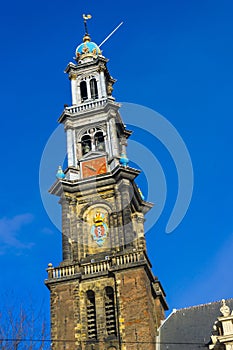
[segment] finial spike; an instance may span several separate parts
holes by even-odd
[[[84,24],[85,30],[85,34],[88,34],[87,21],[88,20],[92,18],[93,17],[89,14],[85,15],[87,14],[83,14]]]

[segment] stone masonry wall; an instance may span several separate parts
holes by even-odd
[[[160,304],[159,300],[154,299],[152,292],[151,283],[144,268],[140,267],[140,268],[125,270],[117,274],[118,293],[118,297],[120,309],[120,315],[119,319],[120,323],[120,327],[122,334],[122,339],[124,347],[121,349],[130,350],[155,350],[155,344],[157,327],[159,324],[163,316],[161,312],[156,316],[156,309],[157,309]],[[156,303],[157,307],[154,307]]]

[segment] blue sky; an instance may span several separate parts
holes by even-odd
[[[74,0],[50,2],[44,0],[31,2],[24,0],[20,2],[14,0],[1,5],[1,57],[0,97],[1,101],[1,135],[0,140],[1,156],[0,235],[0,279],[1,291],[13,290],[18,295],[32,294],[38,303],[43,301],[48,308],[49,294],[42,281],[46,278],[45,268],[50,261],[56,266],[61,260],[60,234],[49,219],[41,201],[39,185],[39,165],[46,142],[57,126],[57,120],[65,103],[71,103],[69,81],[63,71],[74,55],[76,46],[81,42],[83,34],[82,13],[91,13],[93,17],[88,26],[93,40],[98,44],[123,20],[124,24],[102,47],[104,55],[110,59],[108,66],[113,77],[117,79],[114,90],[115,100],[140,104],[158,111],[172,123],[183,139],[189,151],[192,160],[195,180],[192,201],[184,220],[174,232],[168,235],[164,231],[177,194],[177,177],[174,165],[166,150],[159,142],[144,143],[158,159],[166,176],[168,192],[165,207],[158,221],[147,235],[148,249],[155,275],[158,275],[167,293],[167,299],[171,309],[227,298],[233,296],[233,284],[231,276],[233,240],[233,221],[232,217],[233,197],[232,135],[233,49],[232,1],[186,1],[170,0],[158,1],[146,0],[133,6],[130,1],[87,1],[85,6]],[[135,129],[133,139],[140,141],[144,134]]]

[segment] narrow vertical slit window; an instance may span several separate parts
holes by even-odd
[[[90,81],[90,82],[91,98],[94,99],[98,99],[98,95],[97,82],[95,78],[92,78]]]
[[[88,96],[87,92],[87,88],[86,81],[81,81],[80,86],[81,97],[82,101],[83,101],[87,100]]]
[[[89,290],[88,292],[87,290],[87,319],[88,337],[90,339],[97,339],[97,335],[96,316],[95,298],[95,294],[93,291]]]
[[[106,287],[105,290],[105,311],[106,323],[106,327],[107,333],[109,336],[112,335],[116,336],[116,324],[115,307],[114,296],[114,292],[112,287]]]

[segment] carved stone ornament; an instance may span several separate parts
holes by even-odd
[[[108,233],[108,227],[106,213],[105,213],[101,210],[99,210],[97,209],[92,217],[93,222],[94,222],[92,226],[91,227],[91,233],[90,231],[93,240],[94,240],[99,247],[102,247],[107,237]]]
[[[108,83],[107,88],[108,95],[111,95],[113,91],[113,88],[111,83]]]
[[[230,315],[230,309],[226,304],[225,299],[222,299],[222,308],[221,306],[220,311],[224,317],[226,317]]]

